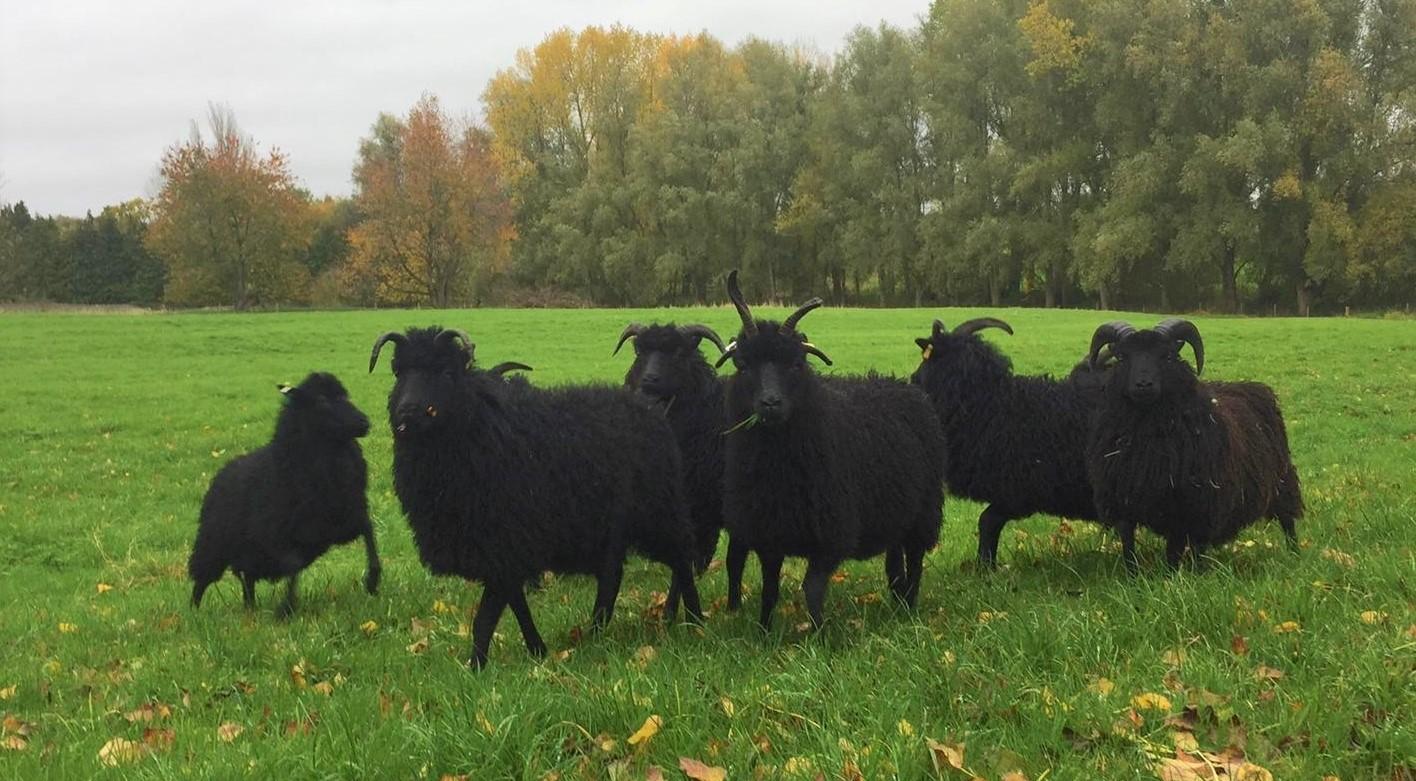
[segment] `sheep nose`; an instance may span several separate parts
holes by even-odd
[[[782,398],[777,395],[769,395],[761,398],[760,403],[763,408],[773,409],[781,406]]]
[[[417,415],[421,408],[417,404],[409,403],[401,403],[396,410],[396,416],[401,419],[411,418]]]
[[[653,387],[659,385],[661,379],[660,375],[656,373],[646,373],[642,378],[641,382],[645,386]]]

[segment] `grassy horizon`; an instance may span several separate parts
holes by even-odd
[[[727,769],[727,778],[922,777],[966,778],[935,745],[963,746],[963,766],[984,779],[1021,771],[1028,779],[1157,777],[1160,758],[1237,746],[1276,778],[1409,778],[1416,773],[1416,491],[1416,323],[1403,319],[1193,318],[1205,336],[1207,379],[1253,379],[1272,384],[1282,403],[1309,513],[1299,524],[1302,552],[1286,553],[1276,524],[1259,524],[1209,558],[1167,575],[1159,538],[1141,533],[1142,577],[1124,576],[1115,538],[1091,524],[1039,516],[1007,526],[997,574],[972,570],[978,504],[948,497],[940,547],[928,556],[918,612],[900,612],[885,599],[882,561],[851,562],[828,593],[826,629],[802,632],[801,560],[788,560],[775,632],[764,636],[756,626],[757,565],[749,563],[744,611],[723,609],[724,575],[717,563],[699,582],[710,615],[703,629],[663,626],[656,613],[666,571],[637,559],[628,566],[613,624],[599,637],[586,633],[594,588],[589,578],[555,578],[529,602],[552,656],[543,663],[527,658],[515,622],[504,615],[487,671],[467,671],[467,627],[481,587],[430,575],[420,566],[389,478],[390,439],[383,407],[392,379],[386,362],[367,374],[369,347],[380,332],[436,323],[469,331],[481,362],[525,361],[535,384],[621,380],[631,358],[609,354],[626,322],[671,319],[737,332],[731,306],[650,310],[375,310],[335,312],[137,314],[0,313],[0,632],[10,641],[0,646],[0,769],[14,777],[89,777],[103,770],[102,749],[124,777],[299,777],[644,778],[653,765],[677,779],[680,756]],[[233,576],[213,585],[200,612],[189,609],[185,567],[202,494],[220,464],[268,441],[280,400],[273,386],[320,369],[338,374],[375,427],[363,444],[370,471],[370,504],[386,569],[379,597],[363,594],[359,545],[335,549],[302,576],[303,605],[291,621],[275,619],[276,586],[260,586],[257,611],[244,613]],[[1067,309],[820,309],[802,324],[843,373],[877,369],[906,377],[934,316],[950,324],[987,313],[1009,320],[1017,335],[989,332],[1022,373],[1064,374],[1084,353],[1093,328],[1114,316],[1151,324],[1157,316]],[[660,717],[657,735],[629,743],[650,716]]]

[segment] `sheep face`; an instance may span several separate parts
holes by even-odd
[[[474,347],[463,333],[435,328],[411,329],[405,335],[395,335],[396,349],[392,363],[396,380],[388,401],[389,420],[396,437],[410,437],[435,431],[447,424],[448,414],[456,403],[461,384],[468,381],[469,369]],[[376,360],[378,350],[376,346],[374,356]]]
[[[811,384],[812,372],[806,361],[805,336],[793,330],[782,331],[777,323],[762,320],[758,325],[758,333],[750,337],[740,334],[731,358],[737,371],[730,384],[728,402],[735,421],[755,414],[759,423],[769,426],[781,425],[789,421],[794,410],[799,407]]]
[[[299,386],[279,386],[286,399],[286,414],[294,417],[305,431],[327,439],[340,441],[357,439],[366,435],[370,428],[369,420],[350,400],[344,386],[332,375],[324,373],[312,373]]]
[[[1193,324],[1183,320],[1167,320],[1150,329],[1136,330],[1124,322],[1105,323],[1094,334],[1090,361],[1093,367],[1099,366],[1104,351],[1109,350],[1114,363],[1105,384],[1109,393],[1120,395],[1132,403],[1141,406],[1148,406],[1167,396],[1173,397],[1193,392],[1198,384],[1197,374],[1203,365],[1203,345],[1198,331]],[[1185,343],[1192,345],[1196,358],[1196,369],[1192,369],[1180,356]]]
[[[621,346],[626,338],[634,338],[635,359],[625,377],[624,386],[655,400],[664,401],[673,399],[699,382],[701,377],[713,374],[713,370],[698,350],[705,335],[722,348],[720,340],[709,330],[702,326],[651,325],[646,327],[631,325],[621,337]]]

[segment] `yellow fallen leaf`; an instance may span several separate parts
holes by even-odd
[[[0,701],[12,699],[15,695],[17,691],[17,683],[4,688],[0,688]]]
[[[28,741],[26,737],[19,735],[7,735],[0,744],[5,750],[16,751],[21,751],[26,749],[28,745]]]
[[[58,624],[58,629],[61,634],[68,634],[75,633],[79,628],[73,623],[62,622]]]
[[[1188,731],[1177,731],[1172,734],[1173,741],[1176,748],[1183,751],[1197,751],[1199,748],[1198,741],[1193,733]]]
[[[1285,675],[1283,671],[1278,669],[1266,666],[1261,664],[1255,669],[1255,679],[1275,681],[1282,679]]]
[[[1002,775],[1000,781],[1028,781],[1027,777],[1020,771],[1012,771]]]
[[[407,651],[413,654],[420,654],[426,651],[429,646],[428,639],[424,638],[415,641],[415,642],[405,647]]]
[[[1107,696],[1114,689],[1115,685],[1110,679],[1103,677],[1098,677],[1093,683],[1089,684],[1088,689],[1093,692],[1102,697]]]
[[[148,749],[158,751],[166,751],[171,749],[175,742],[175,729],[150,727],[144,730],[142,742]]]
[[[680,768],[688,778],[694,781],[726,781],[727,775],[725,767],[709,766],[695,759],[680,756],[679,763]]]
[[[113,590],[113,586],[109,584],[100,582],[96,586],[96,590],[98,594],[103,594]]]
[[[293,666],[290,671],[290,677],[293,685],[298,689],[303,689],[307,687],[304,664],[303,659]]]
[[[222,742],[229,743],[233,742],[241,735],[244,730],[243,726],[234,722],[224,722],[216,728],[216,733],[218,737]]]
[[[101,764],[112,767],[122,764],[129,764],[139,761],[146,752],[145,747],[140,743],[122,738],[114,738],[103,744],[98,753],[98,758]]]
[[[913,737],[915,734],[915,730],[912,724],[907,720],[901,719],[897,724],[897,729],[901,736],[908,737]]]
[[[1132,705],[1138,710],[1145,710],[1149,709],[1154,710],[1169,711],[1172,706],[1171,701],[1163,695],[1156,693],[1147,692],[1132,697]]]
[[[814,764],[809,757],[795,756],[788,759],[785,763],[783,769],[786,774],[792,776],[809,774],[814,768]]]
[[[735,713],[735,706],[732,700],[725,696],[720,698],[719,704],[725,715],[730,719],[734,717]]]
[[[432,608],[434,613],[442,614],[455,612],[456,608],[450,605],[442,600],[438,599],[433,604]]]
[[[660,729],[662,725],[662,718],[656,714],[648,717],[640,728],[632,735],[628,739],[628,744],[634,746],[646,741],[653,737]]]
[[[1384,612],[1368,610],[1364,611],[1360,614],[1360,620],[1365,624],[1372,625],[1386,622],[1389,617],[1388,613]]]
[[[361,624],[359,628],[366,636],[371,637],[378,632],[379,626],[374,620],[368,620]]]
[[[1161,655],[1162,661],[1166,664],[1173,667],[1179,667],[1183,665],[1187,657],[1187,652],[1182,648],[1166,649]]]
[[[638,647],[634,655],[633,664],[640,669],[644,669],[653,661],[657,658],[658,652],[653,646],[647,645]]]
[[[926,744],[930,751],[932,761],[936,774],[946,768],[964,770],[964,744],[953,744],[941,743],[930,738],[926,738]]]
[[[1274,633],[1291,633],[1300,631],[1301,625],[1295,621],[1285,621],[1276,625],[1273,628]]]
[[[332,696],[334,689],[334,687],[332,683],[328,681],[321,681],[311,686],[312,690],[325,696]]]

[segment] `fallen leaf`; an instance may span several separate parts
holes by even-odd
[[[161,703],[146,702],[137,708],[124,714],[124,718],[131,723],[144,722],[150,722],[156,719],[165,719],[171,716],[171,710],[169,706]]]
[[[98,758],[101,764],[111,767],[137,762],[146,754],[146,748],[140,743],[122,738],[114,738],[103,744],[98,753]]]
[[[646,773],[646,781],[665,781],[662,769],[657,766],[650,766]]]
[[[466,781],[470,778],[468,774],[441,774],[438,781]]]
[[[1349,568],[1355,566],[1355,558],[1349,554],[1337,549],[1326,548],[1321,551],[1320,555],[1324,558]]]
[[[427,638],[417,640],[413,643],[406,646],[406,650],[410,653],[415,654],[422,654],[428,649],[429,643]]]
[[[284,726],[284,734],[288,737],[299,734],[303,734],[307,735],[312,733],[318,720],[318,713],[312,711],[302,719],[288,721]]]
[[[1172,734],[1172,739],[1176,749],[1184,751],[1197,751],[1199,748],[1198,741],[1192,732],[1186,731],[1177,731]]]
[[[721,696],[719,702],[719,704],[725,715],[730,719],[734,717],[735,713],[735,706],[732,700],[725,696]]]
[[[175,741],[175,729],[150,727],[144,730],[142,741],[145,746],[154,751],[165,751],[171,748]]]
[[[1115,684],[1110,679],[1103,677],[1098,677],[1094,682],[1088,685],[1088,689],[1093,692],[1102,697],[1109,695],[1114,688]]]
[[[947,768],[958,770],[964,770],[964,744],[949,744],[936,741],[931,738],[926,738],[926,744],[930,752],[933,766],[936,773]]]
[[[1175,648],[1173,649],[1167,649],[1161,654],[1161,658],[1164,663],[1173,667],[1179,667],[1183,665],[1187,657],[1187,652],[1182,648]]]
[[[98,594],[103,594],[109,592],[114,588],[110,584],[99,582],[96,586],[96,590]]]
[[[795,776],[808,774],[814,768],[814,764],[809,757],[796,756],[788,759],[784,765],[783,769],[786,774]]]
[[[450,605],[439,598],[433,604],[432,608],[434,613],[443,614],[456,612],[456,606]]]
[[[1171,701],[1163,695],[1156,693],[1147,692],[1132,697],[1132,705],[1138,710],[1154,710],[1169,711],[1172,706]]]
[[[5,750],[18,751],[26,750],[29,741],[24,736],[18,735],[7,735],[0,744]]]
[[[908,720],[901,719],[897,724],[897,729],[901,736],[908,737],[913,737],[915,733],[915,730],[912,724]]]
[[[864,777],[856,763],[850,759],[844,760],[842,771],[840,775],[841,781],[865,781]],[[824,778],[824,775],[818,775],[818,778]]]
[[[359,628],[367,637],[371,637],[378,632],[379,626],[374,620],[368,620],[361,624]]]
[[[290,674],[291,680],[296,689],[303,689],[307,687],[306,675],[305,674],[304,659],[291,667]]]
[[[1260,680],[1276,681],[1282,679],[1286,673],[1281,670],[1260,664],[1255,671],[1255,677]]]
[[[78,628],[75,624],[62,622],[58,624],[58,629],[61,634],[69,634],[77,632]]]
[[[638,647],[634,655],[633,664],[640,669],[644,669],[657,658],[658,652],[653,646],[647,645]]]
[[[634,734],[629,737],[627,741],[629,745],[634,746],[647,741],[659,732],[662,725],[662,718],[656,714],[648,716],[643,724]]]
[[[222,742],[229,743],[235,741],[244,730],[243,726],[234,722],[225,722],[217,727],[216,732],[218,737]]]
[[[312,690],[325,696],[332,696],[334,689],[334,687],[332,683],[328,681],[321,681],[311,686]]]
[[[17,683],[4,688],[0,688],[0,701],[12,699],[17,692]]]
[[[1027,777],[1020,771],[1012,771],[1001,776],[1001,781],[1028,781]]]
[[[1360,620],[1365,624],[1372,625],[1386,622],[1389,617],[1388,613],[1379,611],[1363,611],[1360,615]]]
[[[1301,630],[1301,625],[1295,621],[1285,621],[1276,625],[1273,628],[1274,633],[1280,634],[1297,632]]]
[[[1247,655],[1249,652],[1249,645],[1247,639],[1241,635],[1234,635],[1231,639],[1231,651],[1237,655]]]
[[[727,776],[726,769],[721,767],[707,765],[695,759],[679,757],[679,766],[688,778],[697,781],[725,781]]]

